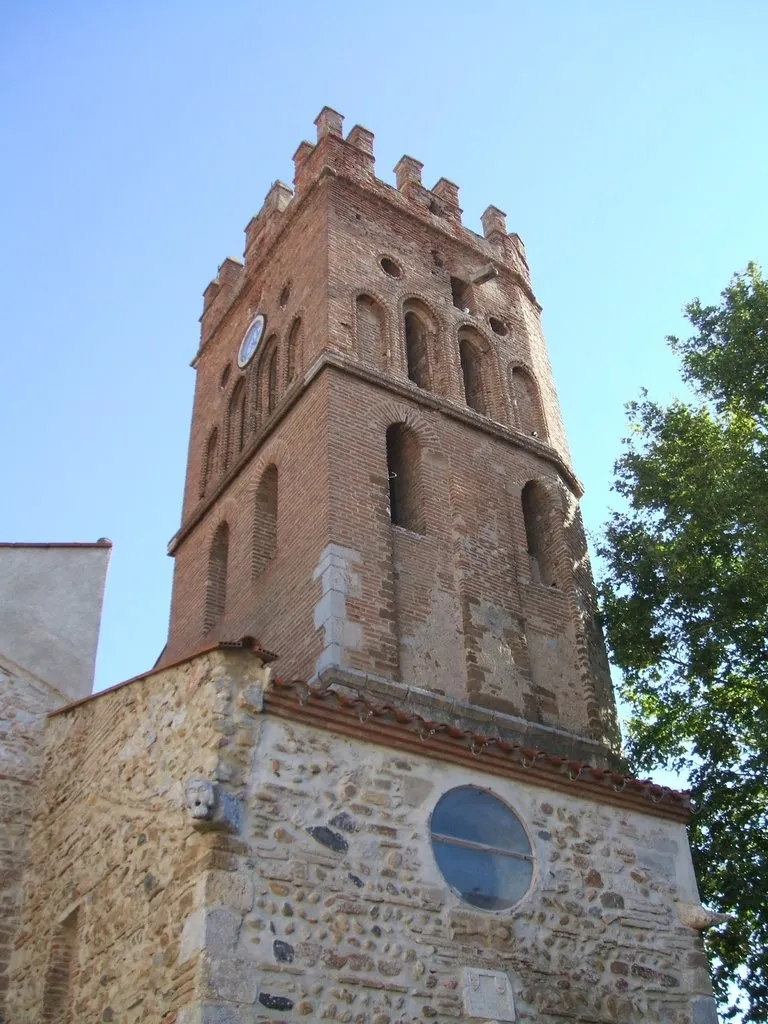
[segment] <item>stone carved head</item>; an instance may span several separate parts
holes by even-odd
[[[216,788],[211,781],[199,778],[195,778],[185,781],[185,805],[191,817],[198,820],[209,820],[213,818],[214,810],[216,803]]]

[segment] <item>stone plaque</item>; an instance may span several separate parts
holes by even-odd
[[[464,968],[464,1012],[470,1019],[494,1022],[512,1022],[517,1020],[515,1012],[511,983],[506,973],[473,968]]]

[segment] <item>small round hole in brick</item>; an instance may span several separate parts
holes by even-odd
[[[220,389],[223,390],[225,389],[229,381],[231,372],[231,364],[227,364],[223,370],[221,375],[220,382]]]
[[[282,290],[279,297],[279,305],[281,309],[285,308],[289,300],[290,296],[290,285],[285,285]]]
[[[508,333],[508,327],[503,321],[495,317],[489,317],[489,323],[494,333],[500,336],[506,336]]]
[[[402,275],[402,270],[396,262],[390,258],[385,256],[380,259],[380,265],[383,271],[389,276],[395,278],[400,278]]]

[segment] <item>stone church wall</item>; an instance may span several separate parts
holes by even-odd
[[[18,1023],[37,1020],[91,1022],[173,1022],[177,1008],[195,1001],[197,957],[179,959],[183,924],[202,899],[209,868],[228,881],[234,848],[243,853],[243,844],[232,836],[196,833],[184,806],[184,782],[190,778],[227,779],[232,790],[250,757],[256,719],[249,713],[249,693],[259,705],[262,690],[247,688],[264,676],[258,660],[239,651],[228,656],[211,653],[100,694],[49,718],[46,739],[46,769],[38,794],[23,890],[22,921],[12,958],[6,1021]],[[69,959],[54,978],[56,943],[62,924],[75,918],[78,923]],[[240,731],[241,719],[248,720],[248,730]]]
[[[44,731],[47,713],[63,704],[63,696],[53,688],[6,658],[0,658],[0,1021],[7,984],[7,971],[11,953],[13,937],[19,920],[22,876],[35,807],[35,798],[44,756]]]
[[[237,891],[253,885],[254,905],[207,956],[208,998],[238,1005],[237,1022],[307,1019],[379,1024],[411,1024],[425,1020],[468,1020],[462,1002],[464,967],[508,973],[520,1021],[557,1024],[563,1020],[671,1024],[713,1020],[706,963],[697,934],[679,921],[677,904],[699,903],[683,825],[406,754],[314,729],[268,718],[261,732],[249,781],[244,836],[256,868],[239,859]],[[481,912],[462,902],[443,881],[430,850],[429,817],[439,797],[454,786],[486,787],[516,810],[531,837],[535,856],[534,882],[527,896],[510,912]]]
[[[258,658],[242,651],[214,651],[132,682],[52,716],[47,731],[47,764],[25,878],[23,919],[11,968],[8,1021],[36,1020],[47,999],[68,998],[75,1021],[123,1024],[246,1024],[329,1020],[358,1024],[409,1024],[473,1019],[464,1009],[465,968],[507,974],[519,1021],[553,1024],[563,1021],[688,1024],[716,1021],[699,934],[681,921],[699,904],[683,825],[671,812],[645,813],[619,806],[620,794],[595,802],[565,780],[550,787],[500,776],[467,766],[398,751],[382,722],[374,742],[283,719]],[[532,889],[508,912],[481,912],[460,901],[443,881],[432,855],[428,820],[438,798],[454,786],[486,787],[514,809],[531,839],[535,860]],[[71,953],[62,996],[51,995],[51,966],[61,928],[71,921]],[[307,721],[323,722],[323,707],[291,705]]]

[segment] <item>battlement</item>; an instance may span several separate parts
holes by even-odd
[[[218,276],[205,289],[201,341],[203,346],[235,298],[248,267],[260,264],[296,208],[319,180],[329,175],[352,182],[411,215],[452,236],[455,240],[482,252],[489,265],[505,266],[530,289],[530,277],[523,243],[516,233],[507,231],[506,213],[490,204],[481,216],[482,235],[463,225],[459,185],[442,176],[428,189],[422,181],[423,163],[406,154],[395,164],[395,185],[375,176],[374,133],[357,124],[344,136],[344,115],[325,105],[315,120],[316,142],[302,141],[293,155],[294,169],[293,188],[279,180],[272,184],[259,211],[245,227],[244,265],[231,259],[221,265]]]
[[[261,209],[246,226],[245,263],[277,229],[291,203],[305,194],[319,177],[328,172],[372,186],[399,193],[413,210],[462,227],[462,210],[459,203],[459,185],[442,176],[431,189],[424,186],[422,179],[423,164],[412,156],[404,155],[393,168],[396,178],[395,187],[375,176],[374,134],[361,125],[354,125],[345,138],[343,134],[344,116],[326,105],[315,119],[316,142],[302,141],[294,154],[294,188],[277,180],[269,190]],[[499,256],[504,257],[507,247],[513,262],[521,261],[523,273],[527,273],[523,244],[517,234],[507,232],[505,214],[497,207],[490,205],[482,215],[483,238],[500,249]],[[480,236],[467,229],[467,237],[476,239]]]

